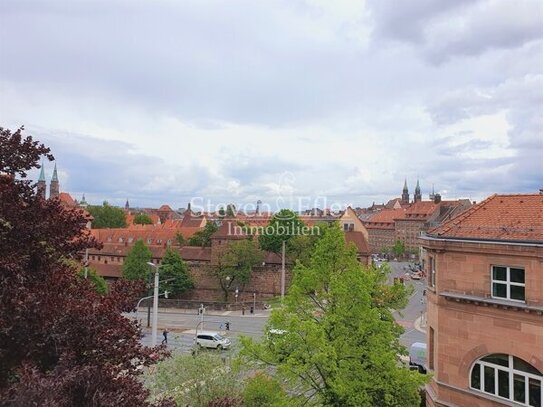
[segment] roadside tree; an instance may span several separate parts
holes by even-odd
[[[178,252],[168,248],[163,257],[160,267],[160,271],[161,289],[165,290],[174,295],[179,295],[194,287],[193,281],[187,265],[183,260]]]
[[[300,263],[295,267],[293,281],[282,307],[272,312],[266,334],[261,342],[255,342],[249,338],[242,338],[241,359],[258,369],[264,364],[273,368],[277,378],[288,383],[292,397],[291,404],[306,402],[312,405],[370,407],[374,406],[393,407],[418,407],[420,399],[418,389],[426,380],[424,376],[400,366],[398,355],[407,353],[398,340],[403,330],[393,319],[390,309],[401,309],[406,305],[408,290],[401,284],[387,285],[387,273],[385,268],[365,268],[357,261],[355,248],[345,243],[343,233],[337,224],[325,230],[316,245],[308,267]]]
[[[191,246],[196,246],[205,247],[211,245],[211,236],[218,230],[218,226],[213,222],[207,222],[203,229],[197,232],[191,237],[189,238],[188,243]]]
[[[243,287],[250,279],[253,268],[262,262],[263,254],[254,240],[250,239],[243,239],[228,242],[226,249],[220,253],[215,264],[209,266],[211,274],[217,279],[224,295],[224,301],[227,302],[232,287],[238,286]]]

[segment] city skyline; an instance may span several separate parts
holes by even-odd
[[[137,205],[182,207],[194,196],[221,202],[275,201],[278,197],[323,197],[363,207],[399,196],[406,177],[412,194],[418,178],[425,199],[433,187],[447,199],[466,198],[479,201],[494,193],[537,192],[543,185],[543,162],[539,157],[543,148],[543,124],[538,111],[543,101],[543,29],[539,23],[543,13],[542,3],[530,1],[468,1],[446,2],[339,1],[332,4],[318,1],[259,3],[243,1],[225,3],[169,2],[133,4],[126,2],[4,1],[0,6],[0,56],[0,88],[0,124],[13,130],[24,124],[28,133],[51,147],[57,161],[61,190],[94,203],[105,200],[121,206],[127,199]],[[46,172],[50,178],[52,169],[47,162]]]

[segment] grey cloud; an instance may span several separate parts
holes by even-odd
[[[405,2],[388,0],[370,2],[374,18],[374,37],[386,38],[418,46],[423,57],[433,63],[441,63],[457,56],[476,56],[493,49],[512,49],[533,41],[543,38],[543,3],[529,0],[495,0],[475,1],[421,0]]]

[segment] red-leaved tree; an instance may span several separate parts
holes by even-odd
[[[124,281],[113,285],[108,295],[100,296],[89,282],[78,278],[71,259],[79,260],[79,254],[87,247],[99,247],[97,243],[84,228],[89,216],[81,210],[64,207],[58,199],[44,200],[36,194],[34,184],[26,179],[28,170],[39,167],[39,159],[44,156],[51,160],[50,150],[30,137],[23,137],[22,128],[14,132],[0,127],[0,405],[21,406],[149,406],[148,393],[143,387],[138,377],[143,367],[152,364],[165,355],[162,348],[151,349],[141,346],[139,339],[139,329],[136,323],[125,318],[121,313],[133,310],[136,297],[143,289],[138,283]],[[161,401],[161,406],[175,405],[169,401]]]

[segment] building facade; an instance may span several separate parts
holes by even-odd
[[[432,381],[426,386],[427,406],[489,407],[494,406],[542,406],[543,363],[543,194],[526,195],[495,195],[429,232],[421,238],[425,268],[428,276],[427,295],[428,304],[427,323],[428,369],[432,374]]]

